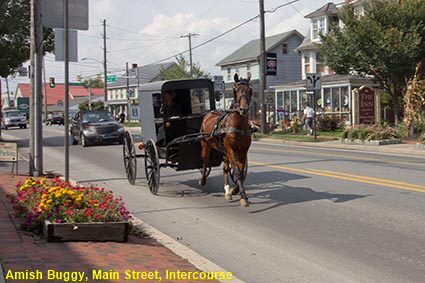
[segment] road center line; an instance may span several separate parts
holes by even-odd
[[[372,158],[362,157],[350,155],[345,155],[330,153],[325,153],[315,152],[296,150],[285,150],[281,149],[265,148],[252,148],[251,151],[259,150],[260,151],[270,151],[277,152],[296,153],[300,153],[306,155],[330,156],[335,157],[341,157],[355,159],[370,161],[376,161],[384,163],[408,164],[412,165],[421,166],[425,166],[425,164],[424,163],[414,162],[401,161],[393,160],[388,160],[377,158]]]
[[[400,182],[389,180],[377,179],[381,181],[375,181],[371,178],[364,176],[353,175],[344,173],[334,172],[321,170],[309,169],[301,169],[278,165],[269,164],[261,162],[248,161],[250,164],[257,165],[286,170],[304,173],[308,174],[317,175],[334,178],[348,180],[358,182],[378,185],[383,186],[403,189],[408,190],[421,192],[425,192],[425,188],[422,186]]]

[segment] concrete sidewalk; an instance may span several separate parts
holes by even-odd
[[[66,276],[76,276],[84,272],[83,280],[89,282],[166,282],[170,283],[221,282],[216,280],[174,279],[166,279],[166,272],[200,272],[197,268],[186,260],[182,258],[152,238],[130,235],[128,243],[106,242],[76,242],[48,243],[41,237],[18,229],[12,211],[12,207],[6,196],[7,194],[14,193],[16,184],[21,180],[25,180],[28,176],[0,173],[0,262],[2,266],[0,270],[0,283],[21,283],[28,282],[33,283],[40,282],[44,283],[63,282],[68,281]],[[152,272],[162,279],[136,279],[133,275],[137,272]],[[9,275],[17,275],[16,271],[26,275],[36,275],[38,279],[12,279]],[[102,270],[106,279],[92,279],[92,271]],[[116,273],[120,275],[120,279],[113,279]],[[237,282],[233,280],[221,280],[222,282]],[[69,278],[69,281],[78,281],[79,279]],[[49,271],[52,277],[48,278]]]

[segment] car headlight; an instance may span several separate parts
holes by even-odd
[[[90,129],[84,129],[83,132],[85,135],[91,135],[96,133],[92,130]]]
[[[124,129],[125,128],[121,127],[117,129],[117,132],[122,133],[120,132],[124,132]]]

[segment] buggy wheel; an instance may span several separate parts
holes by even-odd
[[[137,162],[135,148],[133,142],[132,136],[129,132],[125,132],[123,138],[123,154],[125,171],[126,171],[127,178],[130,184],[134,185],[136,179],[137,173]]]
[[[242,181],[243,184],[246,179],[248,168],[248,160],[247,160],[244,167],[243,172],[243,177],[241,181]],[[236,177],[234,173],[234,169],[232,167],[229,173],[230,176],[233,183],[236,184],[237,182]]]
[[[153,140],[149,139],[145,145],[145,170],[147,182],[149,189],[152,194],[156,195],[158,191],[160,179],[160,168],[158,150]]]

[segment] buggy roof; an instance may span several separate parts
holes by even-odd
[[[159,91],[186,88],[193,88],[208,87],[212,86],[212,84],[211,80],[207,79],[186,79],[182,80],[168,80],[152,82],[151,83],[147,83],[140,85],[139,90],[143,92]]]

